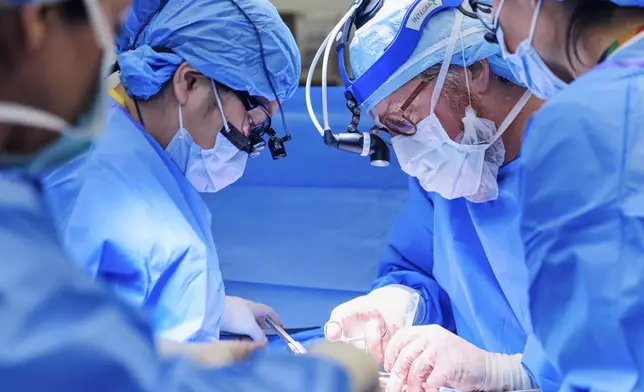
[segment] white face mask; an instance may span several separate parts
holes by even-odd
[[[392,138],[393,147],[402,169],[409,175],[418,179],[422,187],[429,192],[435,192],[447,199],[453,199],[463,197],[473,202],[483,202],[496,199],[498,195],[498,185],[496,179],[499,168],[503,163],[505,156],[505,150],[500,136],[514,120],[532,95],[527,91],[516,104],[497,131],[493,121],[478,118],[470,103],[463,118],[464,128],[462,137],[458,142],[451,140],[434,111],[444,84],[453,53],[461,21],[457,13],[443,63],[440,70],[432,98],[431,114],[417,125],[417,132],[412,136],[396,136]]]
[[[60,133],[61,137],[37,153],[31,154],[11,154],[0,152],[0,163],[5,163],[13,167],[37,174],[53,170],[87,151],[103,130],[104,126],[106,104],[105,95],[105,78],[115,58],[114,40],[105,17],[98,0],[84,0],[84,5],[97,42],[103,51],[102,55],[101,66],[95,93],[87,111],[79,116],[75,124],[71,125],[61,118],[57,116],[38,109],[12,103],[0,102],[0,123],[20,125]]]
[[[221,132],[217,135],[215,146],[211,149],[206,150],[197,145],[183,125],[182,110],[179,104],[179,121],[180,127],[166,149],[167,153],[198,192],[212,193],[217,192],[235,182],[243,175],[249,154],[236,148]],[[213,89],[225,129],[229,130],[229,126],[224,113],[217,87],[213,81]]]
[[[497,175],[505,157],[505,150],[500,136],[521,110],[532,95],[527,91],[507,118],[497,132],[496,127],[492,121],[477,117],[471,106],[467,107],[465,118],[463,118],[464,130],[460,143],[451,140],[434,113],[417,125],[417,133],[412,136],[397,136],[391,139],[393,146],[402,169],[409,175],[417,178],[424,189],[429,192],[435,192],[447,199],[453,199],[463,197],[472,202],[484,202],[496,199],[498,195]]]

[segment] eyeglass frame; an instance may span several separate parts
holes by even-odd
[[[232,90],[233,92],[243,105],[247,113],[257,108],[259,108],[263,111],[266,116],[266,120],[261,124],[257,124],[256,127],[251,127],[251,132],[261,137],[266,134],[270,134],[272,129],[272,117],[268,111],[255,97],[251,96],[248,92],[242,91]],[[251,120],[250,116],[246,116]]]
[[[372,128],[372,131],[384,131],[393,137],[396,136],[414,136],[417,132],[417,124],[409,118],[405,113],[420,94],[431,82],[431,80],[421,80],[421,81],[399,108],[395,112],[402,112],[401,114],[393,113],[386,113],[382,120],[378,119],[378,124]],[[413,130],[412,132],[408,133],[393,130],[386,126],[387,118],[395,117],[399,120],[401,119],[408,123]]]

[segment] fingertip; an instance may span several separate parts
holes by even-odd
[[[386,391],[389,392],[401,392],[402,390],[402,385],[403,387],[402,381],[398,375],[392,373],[390,376],[389,381],[387,385]]]
[[[445,369],[439,367],[433,369],[431,373],[425,382],[424,389],[427,391],[439,391],[441,387],[442,387],[448,384],[448,380],[445,374]]]

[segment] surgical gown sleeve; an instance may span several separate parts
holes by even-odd
[[[433,247],[434,207],[430,194],[424,191],[416,179],[410,177],[409,184],[409,198],[404,208],[395,221],[390,231],[388,242],[380,262],[378,276],[372,287],[373,289],[393,284],[401,284],[412,288],[418,291],[422,297],[415,324],[438,324],[450,330],[454,330],[454,321],[450,302],[448,297],[435,280],[432,274],[433,266]]]
[[[624,87],[623,80],[618,83],[604,80],[586,80],[593,91],[579,91],[556,98],[536,113],[526,132],[523,157],[524,168],[522,183],[523,215],[521,228],[531,283],[530,289],[531,311],[535,334],[540,340],[548,356],[564,377],[564,391],[627,391],[644,389],[644,351],[644,100],[644,85]],[[578,81],[569,88],[579,90]]]
[[[157,355],[151,330],[137,310],[122,303],[68,261],[59,244],[48,213],[32,194],[24,192],[7,208],[6,194],[0,194],[0,259],[2,266],[0,281],[0,391],[90,391],[95,392],[246,391],[305,391],[332,392],[349,390],[348,380],[343,371],[334,365],[314,358],[271,355],[258,355],[247,361],[217,370],[208,370],[182,359],[160,360]],[[0,187],[5,193],[15,191],[3,185],[0,172]]]

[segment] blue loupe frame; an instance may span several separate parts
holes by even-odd
[[[340,73],[346,88],[345,95],[348,99],[353,98],[359,106],[393,75],[410,57],[416,48],[426,25],[434,15],[443,10],[459,8],[464,0],[415,0],[409,8],[401,24],[401,28],[382,56],[363,74],[354,80],[348,76],[345,64],[344,54],[351,28],[357,16],[350,17],[341,30],[341,35],[336,45],[336,50],[338,54],[338,62]]]

